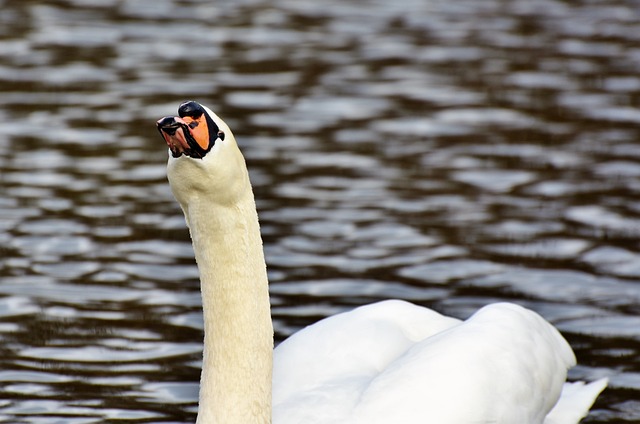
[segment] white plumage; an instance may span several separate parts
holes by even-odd
[[[534,312],[513,304],[499,303],[488,305],[463,322],[402,301],[390,300],[358,308],[353,311],[329,317],[295,334],[278,346],[274,356],[274,422],[279,424],[308,423],[437,423],[441,424],[486,423],[574,424],[587,413],[596,396],[606,386],[606,379],[588,385],[572,385],[565,396],[570,415],[556,411],[546,420],[547,413],[554,407],[562,389],[567,369],[575,364],[575,358],[569,346],[556,329]]]
[[[536,313],[511,303],[496,303],[481,309],[464,322],[400,300],[384,301],[330,317],[292,335],[272,352],[273,340],[264,258],[254,199],[243,157],[228,126],[210,110],[192,101],[179,106],[180,117],[165,117],[157,125],[171,152],[167,170],[173,193],[182,206],[190,230],[201,278],[205,327],[205,344],[198,424],[240,424],[269,423],[282,424],[577,424],[607,384],[606,378],[592,383],[565,383],[567,370],[576,363],[573,351],[557,330]]]

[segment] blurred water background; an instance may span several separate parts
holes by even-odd
[[[574,347],[580,364],[569,376],[577,380],[611,376],[611,386],[598,400],[587,423],[640,422],[640,3],[636,0],[365,0],[359,1],[255,0],[209,2],[192,0],[0,0],[0,423],[189,423],[195,419],[202,333],[198,280],[184,219],[165,182],[166,147],[155,128],[155,119],[173,114],[181,101],[193,98],[211,107],[230,124],[247,158],[260,212],[271,282],[274,321],[278,340],[325,316],[382,298],[399,297],[462,318],[486,303],[505,299],[533,308],[559,327]]]

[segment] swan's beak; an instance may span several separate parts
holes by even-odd
[[[202,158],[211,150],[217,139],[224,140],[224,132],[220,131],[218,127],[208,115],[205,110],[199,103],[192,101],[187,101],[180,105],[178,111],[180,116],[167,116],[157,121],[156,125],[161,135],[171,150],[172,156],[177,158],[183,154],[193,158]]]
[[[203,113],[198,119],[187,116],[183,118],[168,116],[160,119],[156,123],[158,130],[169,147],[174,157],[178,157],[183,154],[195,158],[202,158],[210,149],[209,143],[210,143],[207,123]]]

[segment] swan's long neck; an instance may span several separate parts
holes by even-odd
[[[196,197],[183,207],[190,229],[193,245],[201,279],[205,331],[203,368],[201,382],[198,424],[262,424],[271,422],[271,397],[273,336],[266,269],[255,203],[250,186],[247,179],[247,188],[236,202],[221,204],[214,202],[207,196]]]

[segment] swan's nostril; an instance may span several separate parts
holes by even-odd
[[[158,120],[156,124],[159,131],[163,132],[169,135],[174,135],[176,131],[180,126],[181,122],[176,119],[175,117],[171,116],[167,116]]]

